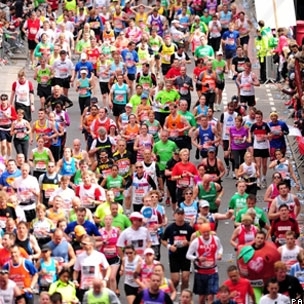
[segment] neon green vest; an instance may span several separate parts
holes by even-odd
[[[88,293],[88,304],[111,304],[110,301],[109,297],[108,292],[106,289],[104,289],[101,296],[95,297],[93,293],[93,290],[89,290]]]

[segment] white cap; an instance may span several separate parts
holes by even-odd
[[[87,57],[86,53],[81,53],[80,60],[86,60],[87,58]]]
[[[130,220],[135,219],[139,219],[143,220],[144,219],[143,215],[139,212],[132,212],[129,217]]]
[[[149,254],[149,253],[154,255],[155,253],[153,249],[151,248],[146,248],[144,251],[144,255]]]
[[[199,203],[199,207],[203,207],[202,208],[206,207],[210,207],[210,205],[208,201],[206,200],[200,200]]]

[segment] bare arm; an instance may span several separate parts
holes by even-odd
[[[238,237],[240,228],[238,226],[233,232],[230,240],[230,243],[236,250],[238,246],[238,243],[236,241]]]
[[[72,248],[71,244],[68,245],[68,250],[69,262],[67,263],[67,267],[70,267],[74,265],[76,261],[76,257],[73,247]]]
[[[276,203],[276,199],[273,199],[269,209],[268,216],[269,220],[274,220],[278,218],[279,218],[279,212],[277,212]]]

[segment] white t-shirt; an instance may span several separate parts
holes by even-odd
[[[101,271],[108,268],[109,266],[108,262],[106,258],[103,253],[93,250],[91,254],[89,256],[85,251],[78,255],[74,266],[74,270],[81,272],[81,276],[80,289],[88,289],[92,287],[92,283],[95,278],[101,279],[102,281],[103,277],[103,276]]]
[[[290,302],[290,301],[289,297],[286,296],[279,293],[276,299],[272,299],[268,296],[270,295],[265,295],[261,297],[259,304],[289,304]]]
[[[117,247],[121,247],[122,248],[126,246],[127,245],[133,245],[137,253],[138,254],[142,256],[144,251],[147,247],[147,243],[151,241],[150,233],[149,232],[147,228],[143,227],[141,227],[137,230],[132,229],[132,227],[130,227],[126,229],[121,233],[117,242]]]
[[[63,206],[62,206],[65,210],[69,210],[71,207],[71,203],[73,199],[75,196],[75,192],[71,188],[63,189],[61,187],[56,189],[55,190],[52,194],[49,200],[50,201],[52,202],[55,196],[59,195],[63,200]]]
[[[4,290],[0,288],[0,303],[10,304],[14,304],[15,303],[14,290],[15,286],[16,288],[16,283],[13,281],[9,279],[8,280],[7,288]]]
[[[17,190],[17,196],[19,201],[24,203],[28,203],[28,205],[20,205],[20,206],[24,211],[29,210],[35,209],[36,207],[36,197],[33,193],[32,191],[33,189],[35,193],[39,193],[40,189],[38,181],[36,177],[29,175],[25,178],[21,176],[16,178],[13,183],[12,187]]]

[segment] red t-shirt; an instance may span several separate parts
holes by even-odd
[[[198,78],[201,73],[202,72],[206,70],[206,67],[201,67],[203,68],[197,67],[195,67],[193,71],[193,74]]]
[[[171,67],[167,73],[165,77],[167,79],[171,79],[177,77],[181,75],[180,70],[180,68]]]
[[[179,163],[175,164],[172,170],[172,175],[170,176],[175,176],[184,174],[188,172],[192,174],[194,176],[198,174],[197,170],[194,164],[190,162],[189,162],[185,164],[181,162],[177,162]],[[193,185],[193,178],[192,178],[189,176],[185,176],[182,178],[178,179],[176,183],[178,188],[184,189],[188,187]]]
[[[245,304],[249,302],[247,298],[249,296],[253,297],[253,288],[252,288],[249,280],[245,278],[240,278],[236,285],[231,280],[227,280],[222,284],[229,288],[231,295],[235,294],[235,295],[232,299],[238,304]]]

